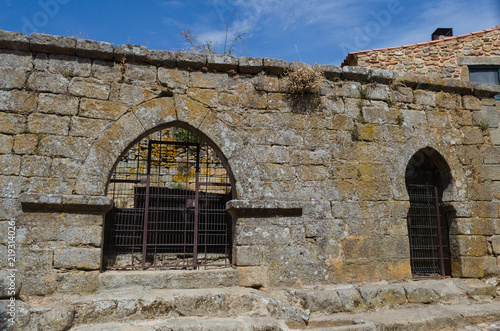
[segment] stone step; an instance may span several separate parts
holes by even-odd
[[[304,312],[298,307],[290,305],[287,301],[253,289],[237,287],[230,288],[194,289],[175,290],[157,289],[134,292],[112,292],[108,291],[93,295],[79,296],[59,296],[31,302],[29,323],[31,328],[35,330],[65,330],[70,326],[77,326],[92,321],[92,323],[111,323],[125,321],[142,321],[162,318],[169,319],[180,317],[194,317],[201,318],[208,316],[215,318],[242,317],[272,317],[279,320],[302,321]]]
[[[347,319],[366,322],[367,324],[375,326],[375,330],[405,331],[409,330],[416,331],[451,330],[468,327],[469,330],[482,330],[480,326],[476,328],[470,328],[471,325],[478,325],[488,322],[500,321],[500,299],[490,303],[461,304],[455,305],[431,305],[424,307],[420,307],[404,309],[394,309],[383,311],[376,311],[360,313],[342,313],[330,315],[325,315],[311,319],[317,322],[323,321],[331,323],[338,320],[345,320]],[[496,330],[492,328],[487,330]]]
[[[136,282],[131,275],[130,283],[112,282],[102,288],[100,293],[81,295],[56,295],[33,299],[27,303],[17,302],[24,312],[23,327],[29,326],[28,330],[62,330],[90,323],[136,323],[160,319],[165,320],[192,317],[197,319],[210,318],[272,318],[286,323],[287,327],[306,325],[303,321],[322,321],[322,316],[339,315],[348,313],[356,314],[374,311],[392,310],[400,311],[404,309],[429,306],[436,307],[447,305],[472,305],[499,302],[496,298],[496,287],[479,280],[454,279],[415,281],[397,284],[378,283],[363,285],[345,285],[295,289],[257,289],[238,287],[219,287],[192,289],[157,289],[158,285],[149,285],[145,280],[153,278],[139,278]],[[335,326],[324,326],[348,329],[370,327],[354,322],[359,318],[346,316],[346,320]],[[183,279],[186,275],[178,272],[176,280]],[[327,325],[330,320],[325,320],[322,324]],[[213,276],[218,274],[205,273]],[[123,277],[129,277],[127,272]]]
[[[411,281],[406,283],[392,284],[371,284],[359,286],[349,285],[295,289],[287,290],[280,295],[286,296],[291,303],[314,314],[331,314],[341,312],[347,312],[366,311],[371,309],[394,308],[413,305],[439,303],[440,304],[478,303],[491,302],[497,295],[497,286],[475,279],[445,279],[443,280],[431,280]]]
[[[302,322],[280,320],[270,317],[197,318],[189,317],[185,318],[159,319],[144,321],[115,322],[96,324],[84,324],[69,329],[73,331],[93,331],[130,330],[145,331],[188,330],[211,331],[238,330],[247,331],[262,330],[291,331],[295,330],[338,331],[373,331],[378,330],[405,331],[410,330],[414,331],[455,330],[462,328],[466,330],[496,330],[486,322],[500,321],[500,301],[486,304],[452,305],[445,306],[435,305],[426,307],[359,313],[343,313],[313,318],[306,323]]]
[[[157,270],[135,271],[108,271],[104,272],[99,275],[99,292],[110,291],[139,291],[153,289],[193,289],[206,288],[229,287],[238,286],[237,270],[234,268],[216,268],[218,269],[196,270]]]
[[[273,318],[236,317],[234,318],[213,318],[209,319],[193,318],[178,318],[166,320],[135,321],[131,322],[122,322],[80,325],[70,329],[72,331],[110,331],[114,330],[129,331],[162,331],[179,330],[202,331],[289,331],[298,330],[325,331],[329,330],[334,331],[375,331],[376,327],[373,323],[364,321],[354,321],[351,319],[328,322],[323,321],[313,322],[308,325],[303,324],[295,328],[293,323],[285,321],[280,321]]]

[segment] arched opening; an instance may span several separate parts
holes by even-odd
[[[108,183],[107,194],[114,202],[114,208],[106,215],[104,233],[103,258],[102,269],[196,269],[202,267],[226,267],[231,265],[232,231],[232,218],[226,211],[226,202],[232,198],[232,178],[221,153],[201,134],[195,134],[193,129],[179,122],[176,125],[153,132],[137,142],[121,156],[115,166]]]
[[[416,152],[410,160],[405,172],[406,187],[408,192],[410,203],[407,219],[410,248],[410,257],[412,274],[417,277],[447,276],[451,275],[451,263],[449,243],[449,218],[444,208],[442,199],[443,193],[451,181],[450,171],[446,162],[439,153],[429,147]]]

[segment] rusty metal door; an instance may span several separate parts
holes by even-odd
[[[410,244],[410,254],[412,273],[415,276],[422,276],[426,277],[439,276],[446,276],[450,274],[451,267],[448,234],[448,227],[445,213],[444,213],[438,192],[438,187],[431,185],[407,185],[410,201],[410,208],[407,219]]]
[[[226,187],[231,185],[225,182],[200,181],[201,163],[209,168],[207,153],[200,157],[203,146],[199,143],[192,143],[155,140],[147,140],[147,160],[142,156],[135,169],[139,175],[133,180],[112,176],[110,183],[133,184],[133,201],[125,208],[115,208],[107,217],[107,238],[105,249],[114,261],[111,265],[108,263],[107,269],[181,268],[196,268],[202,266],[228,266],[230,254],[230,225],[225,208],[229,195],[220,191],[219,186]]]

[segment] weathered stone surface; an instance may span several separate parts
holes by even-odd
[[[346,66],[342,67],[342,78],[343,78],[347,80],[354,80],[363,82],[367,80],[370,73],[370,70],[366,68],[358,67],[357,67]]]
[[[67,95],[51,94],[41,93],[38,98],[38,106],[37,110],[42,113],[49,113],[63,115],[76,115],[78,111],[79,100],[75,97],[65,96]]]
[[[377,308],[385,305],[394,306],[402,304],[406,302],[406,296],[404,288],[400,286],[396,285],[387,285],[385,286],[366,286],[359,289],[361,295],[365,301],[368,307]]]
[[[108,60],[113,59],[114,52],[112,44],[105,42],[101,42],[92,40],[82,39],[77,39],[76,44],[76,54],[77,56],[93,58],[94,59],[104,59]]]
[[[414,93],[415,103],[418,105],[430,106],[431,107],[436,107],[437,103],[436,98],[436,94],[428,91],[420,90],[416,90]]]
[[[0,82],[0,89],[10,90],[15,88],[19,89],[23,87],[27,79],[27,73],[14,69],[8,69],[0,68],[0,76],[4,78]]]
[[[450,234],[455,235],[493,235],[495,231],[494,223],[487,219],[465,219],[462,218],[454,220],[451,224],[450,227]]]
[[[28,87],[33,90],[40,92],[47,92],[61,94],[65,93],[68,90],[69,80],[62,75],[58,74],[53,74],[42,72],[35,72],[31,74],[28,80]]]
[[[403,284],[404,289],[405,287],[407,299],[409,303],[426,303],[426,304],[434,302],[438,302],[440,298],[438,294],[431,288],[424,287],[418,284]]]
[[[161,66],[174,66],[177,64],[176,53],[174,52],[162,50],[148,50],[147,59],[148,62],[154,65]]]
[[[54,268],[69,268],[73,269],[94,270],[99,268],[101,250],[92,248],[69,248],[65,249],[58,249],[54,250]]]
[[[326,78],[332,80],[339,79],[341,76],[342,72],[342,68],[339,67],[334,65],[314,65],[319,69],[320,69]]]
[[[263,58],[263,62],[264,68],[265,69],[267,73],[274,75],[280,75],[284,73],[287,67],[287,63],[285,60],[268,58]]]
[[[263,259],[263,246],[236,246],[236,264],[239,266],[257,266],[263,264],[264,260]]]
[[[469,95],[465,95],[462,97],[462,101],[465,109],[474,110],[480,110],[481,108],[481,103],[479,98]]]
[[[6,154],[10,153],[13,149],[14,144],[14,140],[13,136],[8,135],[0,134],[0,154]]]
[[[190,79],[191,83],[190,86],[196,88],[216,88],[223,89],[228,87],[228,75],[221,73],[208,73],[192,72],[190,75]]]
[[[161,91],[156,89],[155,87],[151,87],[140,83],[135,83],[131,85],[129,84],[122,84],[120,90],[119,100],[123,103],[130,106],[135,106],[141,104],[142,102],[150,100],[160,95]]]
[[[268,278],[267,268],[261,266],[255,267],[237,267],[238,273],[238,277],[239,285],[245,287],[264,287],[268,286],[269,279]]]
[[[79,160],[84,160],[87,154],[88,149],[91,145],[88,139],[74,137],[52,136],[47,135],[43,137],[40,141],[39,148],[40,152],[44,155],[54,157],[65,157],[74,159]]]
[[[19,113],[31,113],[36,109],[37,95],[31,92],[23,91],[11,90],[13,91],[0,91],[0,110],[5,110],[14,112]]]
[[[20,156],[16,155],[9,154],[7,155],[0,155],[0,174],[5,175],[19,175],[20,166],[21,164],[21,160]]]
[[[91,60],[86,58],[82,58],[73,56],[54,54],[49,57],[49,72],[59,74],[63,76],[68,79],[75,76],[84,77],[90,76],[91,68]]]
[[[0,176],[0,198],[8,198],[6,199],[18,198],[21,192],[25,187],[26,182],[25,178],[12,176]]]
[[[368,76],[368,81],[371,81],[384,84],[389,84],[392,82],[393,78],[393,71],[389,70],[381,69],[371,69]]]
[[[87,79],[83,78],[74,78],[69,85],[68,91],[72,94],[76,96],[98,99],[107,100],[109,96],[110,92],[110,85],[103,82],[97,79],[93,79],[91,78]]]
[[[344,311],[350,312],[353,311],[362,310],[366,308],[367,306],[359,291],[354,288],[344,288],[342,289],[338,289],[337,292],[341,301],[342,309]]]
[[[25,116],[15,114],[5,113],[1,112],[0,115],[0,133],[17,134],[21,133],[25,130],[26,126],[26,120]]]
[[[238,64],[239,64],[238,68],[241,73],[255,74],[263,70],[264,66],[263,65],[263,60],[262,58],[252,57],[242,57],[238,58]]]
[[[39,142],[38,137],[37,135],[33,134],[18,134],[20,135],[16,135],[14,143],[13,150],[16,154],[30,154],[34,153],[37,146]]]
[[[239,64],[238,58],[232,55],[220,54],[207,54],[207,66],[208,70],[212,70],[225,72],[230,70],[234,70],[238,69],[238,62]]]
[[[39,33],[32,33],[30,36],[30,50],[34,52],[51,53],[56,53],[72,55],[75,54],[76,41],[76,37],[69,37],[57,36]]]
[[[487,252],[487,242],[485,236],[473,236],[459,235],[457,236],[450,236],[450,242],[451,250],[456,254],[463,256],[484,256]]]
[[[186,88],[189,83],[189,72],[184,70],[172,69],[168,69],[162,67],[158,69],[158,78],[161,83],[171,88],[180,88],[178,87]]]
[[[9,49],[16,50],[29,51],[29,40],[28,36],[18,32],[9,31],[5,31],[1,30],[0,33],[0,49]]]
[[[150,83],[154,83],[156,80],[157,72],[156,67],[149,65],[130,63],[125,64],[124,79],[130,81],[141,81]]]
[[[461,257],[459,261],[452,264],[453,274],[459,277],[472,278],[479,278],[484,276],[485,274],[483,266],[483,259],[480,257]]]
[[[70,118],[66,116],[62,116],[45,114],[33,114],[28,117],[28,130],[33,133],[48,134],[67,135],[69,131]]]
[[[115,47],[114,52],[114,57],[115,61],[120,62],[137,61],[139,62],[147,60],[147,55],[148,51],[146,46],[125,44],[123,45],[119,45]]]
[[[336,290],[322,290],[318,291],[312,290],[298,290],[291,293],[291,294],[299,298],[301,304],[303,308],[309,310],[313,313],[318,312],[325,314],[330,314],[337,313],[342,311],[342,305],[341,300]]]
[[[93,60],[92,63],[91,75],[96,78],[102,81],[118,81],[122,79],[122,65],[118,63],[109,61],[97,60]]]
[[[0,270],[0,284],[3,286],[0,286],[0,299],[9,299],[17,296],[21,287],[21,276],[19,271],[13,268],[9,268],[5,267]],[[1,252],[6,253],[7,252]]]
[[[69,134],[70,136],[74,136],[94,138],[99,136],[112,122],[106,120],[94,119],[79,117],[71,117],[71,124]]]
[[[46,177],[49,175],[52,161],[52,159],[47,157],[32,155],[27,155],[22,157],[21,175],[23,176],[30,177],[34,176],[41,177]]]
[[[177,53],[177,65],[182,68],[193,69],[200,69],[206,66],[207,62],[207,56],[204,54],[185,52],[179,52],[181,53]]]
[[[15,69],[20,72],[25,72],[33,70],[33,65],[31,53],[27,52],[15,51],[4,50],[0,50],[0,61],[2,64],[2,69]]]
[[[128,108],[127,106],[117,102],[105,101],[92,99],[82,98],[80,104],[80,109],[79,116],[84,117],[99,119],[116,120],[126,112]]]
[[[14,325],[10,325],[12,324],[7,321],[12,317],[10,314],[12,305],[9,297],[9,300],[0,300],[0,325],[7,325],[14,331],[18,331],[25,330],[27,327],[31,317],[31,314],[29,305],[19,300],[16,300],[15,305],[15,313],[16,317]]]

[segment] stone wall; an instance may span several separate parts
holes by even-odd
[[[500,65],[500,27],[492,29],[455,37],[399,47],[394,47],[350,53],[344,61],[343,65],[377,68],[416,73],[437,75],[443,78],[455,78],[469,81],[469,76],[467,66],[471,64],[482,65]],[[496,62],[486,62],[476,61],[468,63],[466,59],[479,58],[487,58],[496,57]]]
[[[424,148],[434,150],[446,160],[452,180],[443,199],[454,214],[451,230],[454,277],[481,277],[500,274],[500,154],[499,103],[492,97],[500,92],[499,86],[435,79],[396,72],[355,67],[319,66],[326,78],[317,95],[291,96],[287,91],[285,70],[302,64],[264,58],[243,58],[149,50],[142,46],[120,45],[115,47],[106,43],[39,34],[29,36],[2,31],[0,35],[0,252],[6,256],[9,223],[15,222],[18,277],[21,295],[47,295],[57,292],[96,291],[100,272],[103,216],[113,203],[106,195],[107,180],[120,155],[141,138],[156,130],[180,124],[211,141],[230,170],[236,198],[227,205],[234,218],[234,264],[238,269],[241,286],[294,286],[375,280],[401,280],[411,277],[406,216],[409,206],[404,174],[412,155]],[[7,261],[1,258],[3,280]]]

